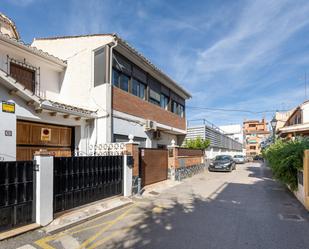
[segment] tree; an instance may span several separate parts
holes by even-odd
[[[185,148],[194,149],[203,149],[203,150],[208,148],[210,144],[210,140],[208,139],[203,139],[200,137],[198,137],[194,139],[186,139],[185,142],[184,146]]]

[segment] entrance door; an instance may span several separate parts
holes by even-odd
[[[168,153],[166,149],[157,149],[145,148],[141,148],[139,149],[140,157],[140,173],[142,180],[142,184],[143,186],[162,181],[167,179],[168,171]]]
[[[73,129],[72,127],[52,125],[18,120],[17,123],[17,127],[16,142],[17,146],[16,155],[16,160],[32,160],[34,152],[43,149],[55,153],[55,156],[72,156],[73,134]]]

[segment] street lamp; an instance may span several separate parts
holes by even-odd
[[[271,123],[271,125],[273,132],[273,142],[275,142],[275,132],[277,124],[277,120],[276,120],[275,116],[274,116],[270,123]]]

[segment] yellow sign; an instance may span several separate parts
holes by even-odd
[[[11,113],[15,113],[15,103],[8,102],[4,101],[2,101],[2,111],[4,112]]]
[[[51,139],[51,129],[49,128],[41,128],[41,141],[50,141]]]

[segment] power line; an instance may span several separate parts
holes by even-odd
[[[218,108],[206,107],[202,107],[186,106],[186,108],[201,110],[217,111],[228,112],[240,112],[254,114],[271,113],[277,112],[280,111],[289,111],[287,110],[277,110],[279,109],[274,110],[270,110],[256,111],[241,109],[232,109]]]

